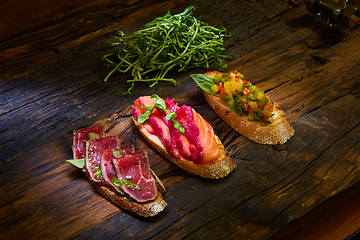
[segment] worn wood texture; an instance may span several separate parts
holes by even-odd
[[[338,194],[326,201],[303,217],[290,223],[285,229],[277,233],[270,238],[272,240],[285,240],[290,239],[294,240],[311,239],[323,240],[334,239],[341,239],[354,240],[360,238],[360,231],[358,221],[360,218],[360,208],[358,201],[360,198],[360,184],[358,183],[340,194]],[[354,233],[353,236],[349,236],[350,231]]]
[[[70,239],[177,239],[181,238],[192,239],[261,239],[269,237],[292,221],[301,217],[330,197],[359,182],[360,164],[360,56],[358,48],[360,44],[360,30],[330,30],[302,6],[288,6],[285,1],[268,0],[264,1],[183,1],[128,1],[124,4],[116,3],[71,15],[64,21],[53,24],[49,23],[34,31],[0,42],[0,195],[0,239]],[[102,80],[108,70],[99,58],[108,51],[107,44],[115,30],[133,31],[154,17],[164,14],[168,9],[181,10],[191,3],[198,5],[195,14],[211,24],[219,23],[225,25],[233,35],[225,44],[237,56],[229,64],[229,68],[238,70],[281,105],[296,132],[289,142],[281,146],[266,146],[252,143],[225,125],[207,105],[200,91],[189,78],[189,73],[171,73],[181,83],[178,87],[162,84],[150,89],[145,85],[138,85],[134,96],[125,98],[120,95],[127,87],[121,80],[127,79],[127,75],[118,75],[106,84]],[[149,152],[151,166],[168,188],[164,196],[169,205],[161,215],[150,219],[144,219],[122,211],[97,194],[78,170],[63,162],[71,156],[71,130],[91,125],[100,119],[111,134],[118,135],[124,144],[132,144]],[[158,155],[144,140],[130,121],[129,105],[137,96],[155,93],[165,97],[174,97],[179,103],[191,105],[211,123],[238,167],[236,171],[223,180],[205,180],[186,173]],[[202,72],[207,70],[197,69],[192,72]]]

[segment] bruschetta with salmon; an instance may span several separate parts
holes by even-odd
[[[73,138],[73,153],[74,159],[66,161],[81,169],[86,175],[89,181],[100,194],[119,207],[144,217],[148,217],[157,215],[165,208],[167,204],[163,199],[162,194],[165,190],[164,186],[156,175],[150,168],[146,152],[140,151],[136,151],[131,147],[121,147],[120,142],[117,136],[106,136],[105,132],[96,125],[92,127],[74,131]]]
[[[133,121],[147,141],[160,153],[178,166],[187,171],[205,178],[222,178],[228,175],[236,166],[235,162],[226,155],[223,145],[220,140],[215,134],[213,129],[207,121],[191,107],[184,105],[180,106],[172,99],[163,99],[155,94],[151,96],[144,96],[136,99],[132,107],[133,117]]]
[[[191,74],[192,78],[202,90],[209,105],[223,121],[241,134],[254,142],[262,144],[283,144],[294,135],[295,131],[286,120],[284,111],[261,90],[246,80],[242,74],[236,71],[228,73],[223,73],[214,71],[203,74]]]

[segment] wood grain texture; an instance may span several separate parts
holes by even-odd
[[[285,1],[268,0],[258,1],[213,0],[207,1],[155,1],[129,1],[125,3],[102,1],[93,1],[95,8],[85,6],[55,23],[39,24],[37,29],[0,42],[0,211],[0,239],[72,239],[214,239],[267,239],[291,222],[300,218],[331,197],[359,182],[360,170],[360,107],[360,56],[357,51],[360,44],[360,30],[330,30],[301,5],[295,7],[287,5]],[[190,72],[170,74],[181,84],[177,87],[164,84],[149,88],[145,85],[138,85],[134,96],[125,98],[120,95],[128,86],[122,82],[129,76],[118,74],[106,83],[102,81],[108,70],[100,60],[102,55],[109,51],[107,44],[116,30],[133,31],[154,17],[164,14],[168,8],[178,12],[192,3],[198,5],[195,15],[212,24],[219,23],[225,25],[233,35],[225,43],[228,49],[237,56],[229,62],[229,68],[238,70],[263,90],[283,108],[296,132],[294,137],[284,145],[266,146],[250,142],[222,122],[206,103],[201,91],[189,77]],[[119,136],[123,144],[131,144],[148,152],[151,166],[168,189],[164,196],[169,205],[162,214],[150,219],[144,219],[122,211],[98,195],[78,170],[63,162],[71,156],[71,130],[88,126],[99,120],[108,133]],[[222,180],[205,180],[187,173],[163,158],[151,148],[131,122],[129,105],[140,95],[148,95],[155,92],[164,97],[173,97],[182,104],[189,104],[209,121],[224,144],[227,152],[237,163],[237,170]],[[204,69],[194,69],[192,73],[208,71]],[[350,229],[342,229],[350,234],[357,225]]]
[[[360,217],[360,207],[357,200],[360,198],[360,184],[355,184],[355,185],[343,192],[327,200],[319,207],[315,209],[303,217],[293,222],[285,229],[277,233],[271,237],[271,240],[281,240],[292,239],[296,240],[305,239],[316,239],[320,240],[331,239],[345,239],[349,237],[349,232],[354,232],[354,233],[360,229],[360,224],[358,220]],[[357,239],[360,233],[357,232],[352,239]],[[341,208],[333,206],[339,206],[340,203]],[[324,217],[327,221],[323,221]]]

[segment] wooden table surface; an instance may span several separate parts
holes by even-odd
[[[165,1],[122,1],[100,0],[87,1],[77,0],[67,4],[63,3],[34,1],[31,6],[11,1],[4,1],[0,21],[4,23],[0,30],[0,239],[265,239],[342,239],[360,228],[359,189],[360,167],[360,29],[330,29],[307,11],[303,3],[295,6],[279,0],[247,1],[226,0],[190,1],[181,0]],[[122,82],[129,76],[117,74],[107,84],[102,81],[108,70],[100,58],[109,51],[108,44],[116,30],[133,32],[155,17],[165,14],[168,9],[178,13],[191,4],[198,6],[194,14],[210,24],[223,24],[233,36],[225,42],[228,51],[236,56],[229,63],[229,69],[240,70],[247,79],[261,88],[285,110],[289,121],[296,131],[295,136],[284,145],[270,146],[256,144],[246,139],[223,123],[206,103],[200,90],[189,77],[190,73],[205,72],[205,69],[196,69],[190,72],[170,74],[181,84],[177,88],[163,83],[151,89],[144,85],[138,85],[134,96],[124,97],[120,95],[128,86]],[[97,194],[81,173],[63,161],[72,157],[71,144],[72,130],[88,126],[103,118],[110,134],[118,135],[124,144],[130,143],[149,153],[151,166],[168,188],[164,196],[169,205],[161,215],[146,219],[124,212]],[[207,180],[188,174],[157,154],[145,141],[131,123],[129,106],[138,96],[153,94],[174,98],[182,104],[191,105],[209,121],[223,142],[229,155],[237,162],[237,169],[223,180]]]

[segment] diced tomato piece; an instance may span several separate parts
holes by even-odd
[[[250,91],[248,88],[246,88],[243,90],[243,94],[246,96],[249,96],[251,92]],[[245,82],[245,81],[244,80],[244,82]]]
[[[272,112],[273,110],[273,108],[271,104],[270,99],[267,104],[268,105],[265,105],[262,109],[263,111]]]
[[[223,87],[222,89],[221,87],[220,92],[220,98],[223,102],[224,98],[224,97],[226,94]]]

